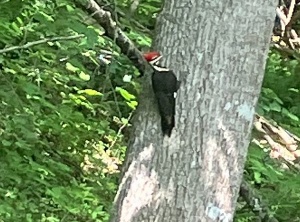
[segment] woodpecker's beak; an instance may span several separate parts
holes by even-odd
[[[162,57],[161,55],[157,57],[153,60],[149,62],[152,66],[153,65],[157,64]]]

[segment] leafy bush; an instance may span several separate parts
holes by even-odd
[[[58,41],[49,41],[45,44],[39,44],[10,51],[0,54],[0,84],[1,108],[0,125],[1,144],[0,191],[1,198],[0,207],[0,219],[7,221],[107,221],[110,207],[117,188],[118,167],[124,158],[126,139],[120,130],[128,124],[128,119],[137,105],[136,96],[140,86],[132,81],[123,82],[124,75],[135,76],[136,70],[129,64],[127,59],[120,55],[114,43],[102,35],[104,31],[99,27],[89,26],[83,13],[68,1],[6,1],[1,3],[0,32],[0,48],[24,45],[45,38],[60,36],[67,38],[74,36],[72,40]],[[109,66],[102,64],[98,57],[102,49],[113,52],[113,58]],[[140,36],[141,42],[149,45],[149,38]]]
[[[138,103],[137,98],[140,88],[135,78],[137,71],[120,52],[114,41],[104,36],[104,30],[89,17],[73,5],[73,1],[64,0],[58,1],[27,1],[16,0],[0,2],[0,93],[1,99],[0,134],[1,138],[0,149],[0,221],[107,221],[109,212],[117,187],[118,171],[125,155],[127,136],[127,128],[130,118]],[[283,58],[279,52],[270,51],[262,92],[257,111],[266,117],[275,120],[287,128],[299,133],[300,100],[299,96],[300,80],[298,76],[299,61]],[[250,182],[268,204],[272,212],[282,221],[296,221],[300,215],[296,212],[299,207],[298,171],[290,172],[281,170],[279,162],[268,158],[264,151],[257,147],[251,146],[245,171],[245,179]],[[142,0],[136,11],[132,6],[132,1],[101,1],[102,7],[111,11],[118,24],[136,44],[140,48],[147,48],[151,45],[152,30],[161,4],[160,0]],[[255,212],[241,200],[235,221],[252,221],[256,216]],[[110,51],[113,57],[108,65],[101,62],[100,55],[103,50]],[[37,40],[59,37],[61,41],[46,41],[42,44],[31,44]],[[3,50],[14,46],[18,49],[3,52]]]

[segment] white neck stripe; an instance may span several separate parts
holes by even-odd
[[[156,66],[158,65],[153,65],[153,68],[158,71],[169,71],[169,69],[164,67]]]

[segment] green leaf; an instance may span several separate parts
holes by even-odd
[[[116,87],[116,91],[120,93],[122,96],[124,98],[129,101],[136,98],[135,96],[131,94],[126,90],[122,88],[118,87]]]
[[[83,90],[79,90],[78,93],[81,94],[86,94],[90,96],[99,96],[103,95],[103,94],[95,90],[91,89],[85,89]]]
[[[292,92],[299,93],[299,89],[293,88],[289,88],[288,90]]]
[[[79,76],[82,80],[87,81],[89,81],[91,77],[89,77],[91,76],[81,71],[79,74]]]
[[[95,28],[89,27],[88,28],[86,32],[85,31],[87,38],[87,47],[90,48],[95,47],[93,46],[97,43],[99,34],[93,29]]]
[[[287,109],[283,108],[282,110],[282,114],[288,117],[293,120],[298,122],[299,120],[299,118],[295,115],[288,111]]]
[[[264,110],[259,103],[256,109],[256,112],[260,115],[264,115],[265,114]]]
[[[276,101],[281,105],[283,105],[283,102],[279,97],[275,96],[274,99]]]
[[[254,173],[254,178],[255,182],[260,184],[262,182],[261,173],[256,171]]]
[[[76,72],[81,70],[80,69],[72,65],[71,63],[67,62],[66,65],[66,69],[72,72]]]
[[[74,10],[74,8],[70,5],[66,5],[66,8],[68,12],[73,12]]]
[[[16,24],[14,21],[11,25],[12,28],[19,33],[21,33],[21,31],[17,24]]]
[[[278,103],[274,101],[275,102],[272,102],[269,106],[270,110],[274,111],[279,112],[281,111],[281,107]]]
[[[8,147],[6,146],[11,146],[12,144],[12,142],[4,139],[1,141],[4,147],[5,146]]]
[[[268,112],[270,111],[270,107],[264,104],[261,106],[262,109]]]
[[[16,18],[18,22],[19,22],[22,27],[24,24],[21,18],[19,17]]]
[[[128,106],[135,110],[138,104],[137,101],[129,101],[131,102],[126,102]]]
[[[50,16],[45,13],[46,12],[40,11],[39,14],[44,17],[46,21],[50,22],[54,22],[54,19]]]

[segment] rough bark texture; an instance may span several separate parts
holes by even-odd
[[[201,0],[166,0],[164,8],[158,19],[156,46],[166,58],[165,63],[174,70],[178,77],[182,82],[178,94],[176,110],[176,125],[170,139],[162,138],[159,123],[159,118],[150,86],[145,86],[134,121],[133,137],[129,147],[125,167],[125,173],[115,201],[115,207],[111,221],[156,221],[160,222],[179,221],[201,222],[212,221],[232,221],[240,185],[251,132],[254,110],[260,91],[268,48],[275,15],[276,0],[254,0],[250,1],[230,0],[215,1]]]

